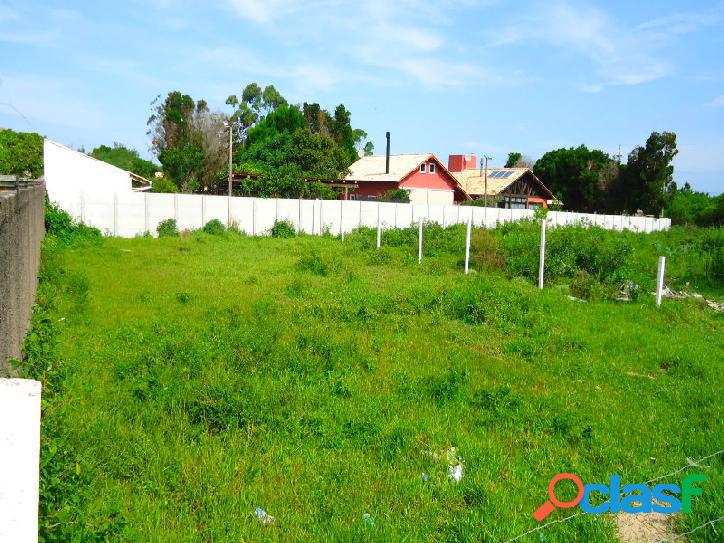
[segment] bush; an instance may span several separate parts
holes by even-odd
[[[503,251],[496,236],[492,231],[482,228],[473,229],[471,236],[470,250],[471,258],[474,268],[484,271],[501,271],[505,269],[505,256]]]
[[[83,224],[76,221],[65,211],[60,208],[57,204],[51,203],[46,198],[45,211],[45,223],[46,233],[55,237],[66,243],[70,243],[80,241],[94,241],[102,239],[100,230]]]
[[[392,189],[388,191],[378,198],[380,201],[389,202],[406,203],[410,203],[410,192],[404,189],[396,189]]]
[[[179,232],[176,221],[175,219],[166,219],[159,224],[157,228],[157,232],[160,237],[179,237]]]
[[[218,219],[214,219],[204,224],[203,230],[205,233],[213,235],[221,235],[225,233],[226,229],[222,222]]]
[[[277,220],[274,224],[271,230],[271,236],[275,238],[293,238],[296,234],[295,227],[290,221],[284,220],[281,221]]]

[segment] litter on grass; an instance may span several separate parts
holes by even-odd
[[[444,459],[448,466],[448,479],[459,483],[463,477],[463,461],[458,455],[456,447],[451,447],[446,449],[442,450],[440,454],[432,451],[423,451],[422,454],[427,457],[431,458],[436,462],[440,462],[440,460]],[[430,476],[424,473],[422,475],[423,480],[427,481]]]
[[[700,294],[694,292],[680,291],[676,291],[667,287],[662,290],[662,295],[664,298],[681,299],[691,298],[702,301],[716,312],[724,311],[724,303],[721,303],[711,300],[705,298]],[[654,291],[651,295],[657,295]]]
[[[364,522],[367,526],[374,527],[374,520],[372,516],[368,513],[364,513],[363,518]]]
[[[255,511],[256,516],[261,524],[266,525],[274,524],[276,522],[276,518],[270,515],[262,508],[258,507]]]

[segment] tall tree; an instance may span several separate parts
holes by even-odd
[[[672,162],[678,151],[676,147],[676,134],[672,132],[653,132],[647,140],[645,146],[637,146],[629,155],[621,177],[621,184],[618,189],[623,207],[631,213],[640,208],[647,213],[658,215],[671,200],[675,193]]]
[[[169,93],[164,101],[159,104],[159,97],[154,103],[154,112],[148,120],[149,133],[152,137],[152,148],[163,166],[164,172],[176,185],[181,191],[190,191],[211,186],[219,175],[226,151],[223,135],[223,123],[228,119],[221,113],[212,113],[203,99],[196,102],[188,95],[175,91]]]

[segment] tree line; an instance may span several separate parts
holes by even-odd
[[[625,213],[633,214],[639,211],[658,216],[664,211],[675,223],[695,223],[703,226],[724,224],[724,195],[712,197],[705,193],[692,191],[687,182],[680,190],[673,178],[674,169],[672,162],[678,151],[676,145],[676,134],[672,132],[653,132],[644,145],[635,147],[628,156],[626,162],[621,162],[619,157],[612,157],[603,151],[589,148],[583,145],[549,151],[534,163],[518,151],[509,154],[505,167],[530,167],[535,174],[553,193],[560,202],[563,209],[582,212]]]
[[[175,91],[154,100],[147,124],[152,150],[160,165],[142,158],[137,151],[118,143],[96,147],[89,155],[152,180],[155,192],[200,192],[226,190],[230,129],[234,172],[251,174],[236,185],[235,194],[265,197],[337,198],[335,191],[317,180],[342,178],[360,154],[371,155],[374,149],[365,132],[352,127],[350,111],[341,103],[331,113],[316,103],[291,104],[271,85],[263,87],[251,82],[237,95],[230,95],[226,101],[227,111],[212,111],[206,101]],[[654,131],[644,145],[638,146],[628,155],[626,162],[584,145],[550,151],[534,162],[520,152],[510,152],[505,167],[530,167],[539,179],[551,190],[564,209],[584,212],[661,214],[662,210],[675,224],[724,225],[724,194],[713,197],[705,193],[693,191],[688,183],[679,188],[673,178],[673,160],[677,153],[675,133]],[[40,177],[43,168],[42,135],[0,129],[0,173]]]
[[[290,104],[271,84],[262,89],[256,82],[244,87],[240,95],[231,95],[225,100],[230,112],[211,111],[205,100],[194,101],[191,96],[176,91],[170,92],[162,101],[159,96],[153,105],[153,113],[147,122],[152,142],[152,149],[162,165],[165,178],[161,188],[170,191],[212,191],[226,180],[230,129],[234,171],[251,175],[241,181],[240,194],[267,197],[299,197],[336,198],[335,192],[318,180],[341,178],[357,158],[360,149],[367,154],[372,154],[373,145],[364,139],[368,136],[363,130],[351,128],[351,114],[342,103],[331,113],[316,103]]]

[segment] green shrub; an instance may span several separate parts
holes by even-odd
[[[76,221],[65,211],[60,208],[57,204],[49,202],[46,197],[45,210],[45,225],[46,233],[57,238],[66,243],[71,243],[81,241],[97,241],[102,239],[101,231],[97,229]]]
[[[205,233],[213,235],[221,235],[225,233],[226,229],[222,222],[218,219],[214,219],[204,224],[203,230]]]
[[[176,221],[175,219],[166,219],[159,224],[157,228],[157,232],[160,237],[179,237],[179,232]]]
[[[483,228],[475,228],[471,234],[470,251],[471,261],[475,269],[486,271],[501,271],[505,269],[505,255],[501,247],[497,236],[490,230]]]
[[[297,268],[302,271],[306,271],[315,275],[324,276],[329,275],[330,267],[325,260],[320,257],[320,255],[315,253],[302,256],[297,264]]]
[[[271,236],[275,238],[293,238],[296,234],[295,227],[290,221],[286,220],[281,221],[277,220],[271,229]]]
[[[403,189],[392,189],[383,194],[378,200],[386,202],[409,203],[410,201],[410,191]]]

